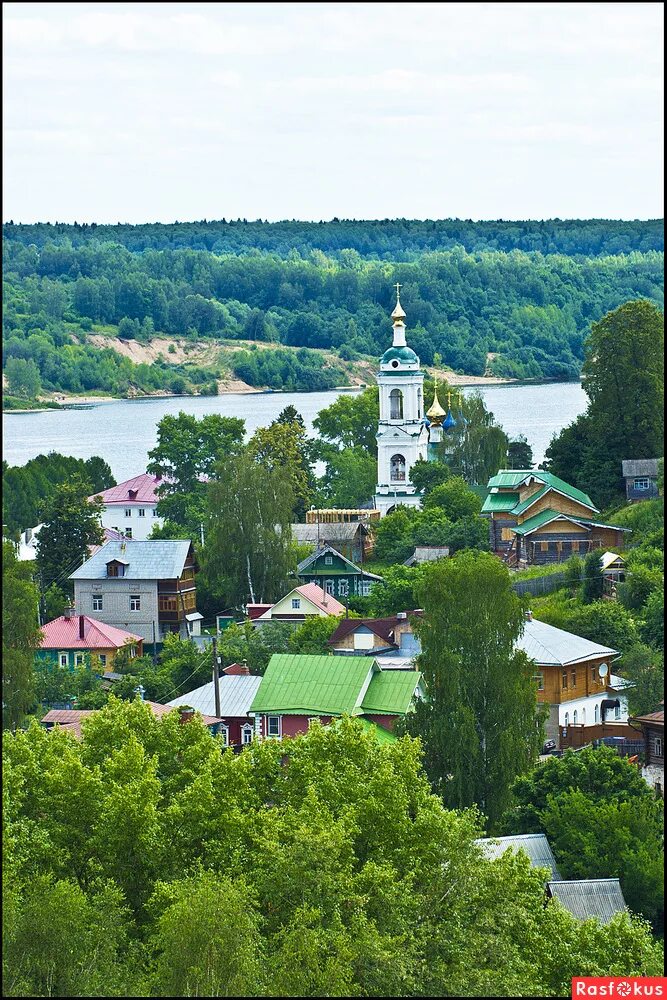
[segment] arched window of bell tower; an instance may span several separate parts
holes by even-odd
[[[394,420],[403,419],[403,395],[400,389],[394,388],[390,393],[389,397],[390,401],[390,419]]]
[[[396,454],[391,457],[390,464],[390,476],[391,482],[405,482],[406,476],[406,465],[404,455]]]

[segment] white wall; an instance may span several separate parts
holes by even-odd
[[[103,527],[113,529],[126,534],[128,527],[132,532],[132,540],[146,540],[150,535],[155,525],[162,526],[163,519],[155,515],[156,504],[142,504],[129,502],[125,504],[111,504],[103,507],[101,519]],[[130,516],[126,516],[126,511],[130,511]],[[140,515],[140,510],[144,510],[144,514]]]

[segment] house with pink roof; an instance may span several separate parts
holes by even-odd
[[[161,476],[144,473],[92,496],[88,500],[101,499],[104,505],[101,518],[103,527],[120,533],[125,537],[137,540],[146,540],[156,524],[161,526],[164,521],[157,515],[158,489],[163,481]]]
[[[85,615],[75,615],[68,610],[64,615],[42,626],[43,639],[39,650],[36,655],[36,659],[63,669],[72,669],[90,662],[90,657],[95,656],[105,673],[113,670],[114,658],[121,649],[128,646],[131,657],[143,655],[143,641],[142,637]]]
[[[330,616],[339,616],[345,614],[346,607],[315,583],[306,583],[295,588],[273,605],[268,607],[263,613],[253,618],[250,609],[254,610],[255,606],[249,606],[252,624],[256,627],[271,621],[291,622],[298,625],[304,622],[308,617],[315,616],[325,617]]]

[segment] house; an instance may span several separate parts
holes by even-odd
[[[400,612],[394,616],[375,619],[346,619],[342,620],[327,642],[335,654],[344,655],[368,655],[383,656],[382,663],[383,668],[390,665],[384,661],[384,653],[389,658],[393,667],[395,659],[401,659],[403,668],[414,669],[414,656],[419,652],[419,644],[412,632],[412,620],[414,616],[421,617],[422,612],[418,610],[407,612]]]
[[[257,609],[262,606],[248,605],[247,609],[250,619],[254,626],[260,626],[266,622],[274,620],[290,622],[296,625],[301,624],[309,617],[315,615],[322,617],[344,615],[346,610],[344,606],[315,583],[308,583],[295,588],[273,605],[268,606],[262,613],[253,617]]]
[[[544,564],[564,561],[574,554],[584,555],[595,548],[611,549],[622,546],[624,536],[630,530],[602,522],[598,517],[599,513],[589,496],[550,473],[539,470],[502,470],[487,483],[489,491],[482,507],[481,515],[489,519],[489,537],[491,549],[511,565],[519,563]]]
[[[553,879],[560,880],[560,876],[553,853],[545,834],[541,833],[526,834],[491,838],[478,839],[475,842],[490,860],[498,859],[508,850],[515,852],[523,851],[528,857],[532,867],[548,868]]]
[[[112,671],[115,657],[119,651],[129,646],[129,657],[143,656],[143,638],[136,634],[125,631],[86,615],[73,615],[69,610],[64,615],[42,626],[43,638],[35,659],[62,668],[71,670],[90,661],[91,656],[95,656],[104,672]]]
[[[664,794],[664,702],[663,708],[658,711],[629,719],[632,725],[640,727],[644,741],[645,749],[645,762],[642,770],[642,774],[646,781],[660,794]]]
[[[417,546],[413,554],[404,561],[404,565],[409,566],[420,565],[426,562],[436,561],[448,557],[450,550],[448,546]]]
[[[363,521],[351,521],[347,522],[334,522],[295,524],[291,526],[293,539],[299,544],[308,545],[315,549],[325,546],[330,546],[354,563],[362,563],[372,550],[372,537],[367,523]]]
[[[618,584],[625,581],[625,561],[619,554],[612,552],[604,552],[600,558],[600,562],[603,579],[603,597],[610,599],[616,599]]]
[[[375,584],[382,582],[382,577],[364,570],[329,545],[318,548],[311,556],[300,562],[297,568],[297,576],[305,583],[315,582],[330,596],[344,601],[353,596],[367,596]]]
[[[238,673],[223,672],[218,681],[219,701],[219,711],[216,711],[215,690],[213,681],[168,702],[168,707],[177,707],[190,706],[203,715],[220,718],[220,725],[218,731],[226,746],[239,747],[251,743],[254,735],[254,718],[249,714],[251,706],[262,680],[260,676],[250,675],[246,667],[244,672]]]
[[[198,569],[192,544],[189,540],[133,540],[129,541],[110,541],[91,557],[69,577],[74,583],[75,610],[78,615],[91,615],[101,621],[140,636],[147,643],[161,643],[167,633],[174,632],[184,639],[190,635],[186,616],[197,611],[195,575]]]
[[[324,725],[344,715],[359,717],[392,733],[397,719],[411,710],[415,699],[420,696],[420,675],[416,672],[383,671],[375,658],[338,656],[334,655],[273,654],[250,709],[255,718],[256,733],[261,738],[281,739],[294,736],[307,731],[312,720],[318,719]]]
[[[96,714],[99,710],[85,710],[51,709],[39,722],[50,732],[55,726],[70,732],[78,739],[82,739],[82,728],[81,724],[84,719]],[[156,718],[162,718],[175,710],[172,707],[151,701],[144,701]],[[201,715],[202,722],[210,730],[213,735],[218,735],[222,728],[222,720],[208,715]],[[184,709],[180,711],[180,720],[183,724],[192,720],[195,716],[195,712]]]
[[[546,737],[554,740],[559,747],[562,738],[568,738],[568,727],[584,729],[605,723],[613,713],[614,722],[627,722],[627,698],[615,688],[611,689],[611,661],[620,655],[617,651],[537,620],[528,612],[523,633],[517,643],[517,648],[523,650],[535,663],[538,703],[549,705],[549,715],[546,722]]]
[[[622,460],[622,475],[625,481],[626,497],[629,502],[652,499],[659,495],[658,484],[658,458],[652,459],[630,460]]]
[[[546,889],[548,898],[555,899],[578,920],[596,919],[603,924],[607,924],[616,914],[625,912],[627,909],[618,878],[567,881],[555,880],[547,883]]]
[[[161,476],[144,473],[91,496],[88,500],[101,499],[103,503],[101,515],[102,526],[121,533],[126,537],[136,540],[147,540],[155,525],[161,526],[163,521],[157,514],[157,504],[159,500],[157,489],[164,480]]]

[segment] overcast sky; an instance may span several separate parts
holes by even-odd
[[[136,222],[236,218],[518,218],[575,217],[651,218],[662,217],[662,3],[296,3],[76,3],[4,3],[4,220]]]

